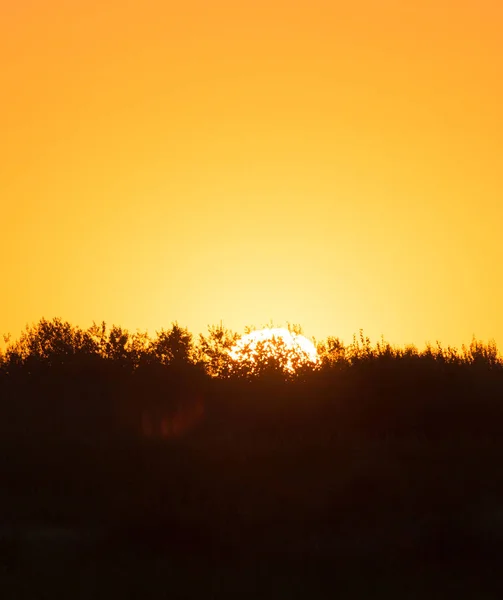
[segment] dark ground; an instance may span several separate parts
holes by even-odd
[[[0,550],[0,598],[196,598],[331,598],[501,598],[503,593],[499,573],[503,556],[503,443],[495,437],[449,438],[342,436],[327,428],[314,431],[267,425],[221,434],[204,425],[178,442],[52,443],[3,444],[1,455],[2,472]]]

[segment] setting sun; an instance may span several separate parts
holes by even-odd
[[[255,330],[243,335],[231,349],[229,353],[233,361],[252,367],[260,361],[274,359],[284,370],[292,373],[301,366],[317,364],[318,356],[316,348],[312,342],[304,336],[284,328],[266,328]]]

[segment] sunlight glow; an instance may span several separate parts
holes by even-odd
[[[264,329],[252,331],[242,336],[229,352],[232,359],[239,363],[246,363],[257,364],[259,360],[273,358],[278,360],[285,370],[292,373],[300,366],[317,364],[318,356],[315,345],[304,336],[284,328],[264,328]]]

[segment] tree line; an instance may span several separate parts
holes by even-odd
[[[59,318],[44,319],[27,327],[18,340],[8,342],[0,357],[0,433],[4,436],[110,436],[109,432],[158,437],[176,437],[196,428],[196,424],[232,414],[235,421],[253,422],[259,413],[278,420],[290,420],[301,414],[306,418],[318,419],[320,424],[337,423],[339,427],[370,427],[379,432],[401,430],[431,431],[462,426],[471,431],[499,431],[503,392],[503,361],[494,342],[485,343],[475,340],[460,349],[428,344],[422,351],[413,346],[396,347],[382,339],[374,343],[360,331],[348,345],[333,335],[317,344],[319,360],[316,364],[300,364],[292,371],[284,371],[285,354],[292,351],[278,342],[276,354],[258,352],[251,360],[235,363],[228,354],[240,335],[220,325],[211,327],[196,339],[186,328],[175,323],[151,337],[145,332],[131,332],[119,326],[93,323],[87,330]]]
[[[131,372],[147,366],[177,368],[196,367],[206,374],[214,377],[227,378],[233,375],[242,378],[250,375],[245,369],[239,370],[228,354],[239,338],[239,334],[222,326],[209,326],[207,334],[200,334],[198,340],[184,327],[175,322],[167,329],[160,329],[153,338],[146,332],[131,332],[117,325],[108,328],[105,322],[92,324],[89,328],[85,329],[58,318],[50,320],[42,318],[37,324],[29,325],[16,341],[10,342],[10,336],[4,335],[6,349],[0,352],[0,376],[4,377],[22,371],[26,376],[40,368],[57,368],[70,365],[90,366],[100,361],[118,367],[120,372]],[[402,347],[394,346],[382,338],[374,344],[360,329],[359,335],[354,334],[352,343],[346,345],[338,337],[330,336],[316,344],[319,360],[317,364],[308,366],[307,370],[316,372],[336,368],[352,367],[366,363],[383,363],[391,360],[403,363],[415,361],[442,366],[480,367],[487,369],[503,369],[503,360],[494,341],[486,344],[474,338],[468,346],[463,345],[460,350],[451,346],[443,347],[439,341],[434,346],[428,343],[422,351],[412,344]],[[263,370],[254,369],[253,376],[263,375],[263,371],[281,367],[284,362],[281,353],[292,352],[278,339],[274,356],[260,354],[260,343],[258,354],[252,358],[256,364],[262,364]],[[302,334],[300,326],[292,326],[291,330]]]

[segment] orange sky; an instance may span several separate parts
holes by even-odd
[[[503,194],[503,3],[499,0],[241,0],[0,0],[0,249],[1,263],[0,330],[17,336],[27,323],[58,316],[86,327],[94,320],[154,331],[176,320],[196,333],[220,322],[240,332],[248,324],[299,322],[308,336],[337,335],[347,340],[361,327],[373,340],[382,334],[393,343],[441,341],[444,345],[494,337],[503,349]]]

